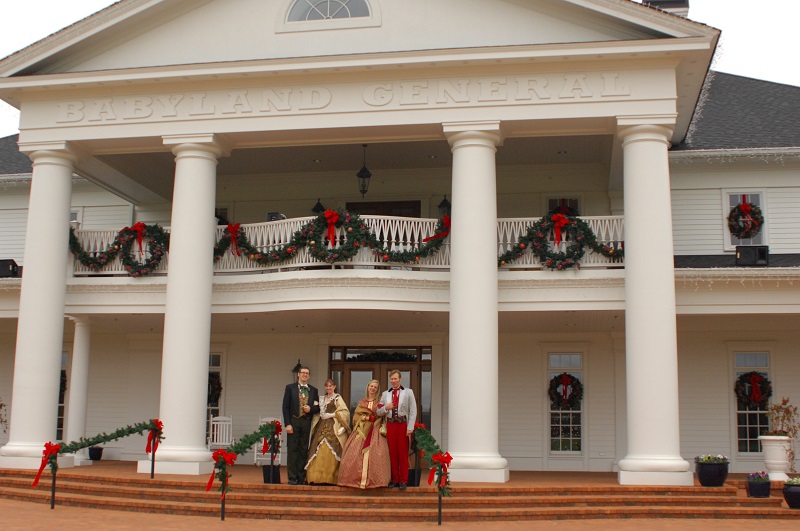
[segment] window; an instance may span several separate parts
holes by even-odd
[[[727,196],[727,208],[724,214],[724,223],[726,234],[728,239],[725,248],[732,251],[736,246],[745,245],[762,245],[765,240],[764,233],[764,229],[753,238],[747,239],[740,239],[730,233],[727,220],[728,214],[733,208],[744,201],[748,202],[763,209],[762,202],[762,194],[759,192],[726,192]]]
[[[580,214],[580,203],[578,198],[572,197],[561,197],[557,198],[547,198],[547,212],[549,213],[557,210],[566,215],[579,216]]]
[[[550,353],[548,357],[549,361],[549,372],[548,401],[550,405],[550,447],[551,453],[582,453],[582,421],[583,387],[581,382],[582,378],[582,353]]]
[[[768,429],[768,419],[765,406],[757,407],[750,407],[737,398],[737,446],[739,453],[761,452],[758,436]],[[765,352],[735,352],[735,379],[737,380],[744,374],[754,372],[762,378],[768,378],[769,372],[769,355]],[[752,385],[746,381],[745,390],[748,395],[752,392]]]
[[[340,19],[346,19],[362,17],[370,17],[370,12],[369,5],[366,0],[297,0],[292,6],[289,11],[287,19],[290,22],[295,22]]]
[[[66,394],[67,390],[69,356],[68,352],[62,352],[59,391],[59,396],[57,410],[56,440],[61,441],[64,439],[65,419]]]
[[[212,352],[209,356],[208,391],[207,402],[207,433],[210,433],[210,421],[211,417],[221,415],[223,411],[222,405],[223,395],[222,393],[223,389],[223,354],[218,352],[216,353]]]

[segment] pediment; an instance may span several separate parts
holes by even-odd
[[[286,23],[286,15],[294,0],[124,0],[0,62],[0,77],[50,73],[72,73],[182,65],[406,52],[429,50],[451,50],[498,47],[628,41],[688,37],[707,37],[717,30],[632,2],[613,0],[415,0],[394,1],[370,0],[371,17],[346,20]]]

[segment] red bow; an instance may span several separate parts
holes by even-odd
[[[568,399],[568,386],[572,383],[572,379],[567,373],[563,373],[561,376],[560,382],[562,386],[562,395],[564,400]]]
[[[760,382],[762,381],[762,377],[757,374],[753,374],[750,376],[751,392],[750,399],[751,401],[759,403],[763,401],[760,386]]]
[[[443,487],[446,485],[447,481],[448,468],[452,461],[452,457],[447,451],[445,454],[439,453],[433,455],[432,460],[441,464],[442,466],[442,470],[439,487]],[[431,485],[435,477],[436,469],[435,467],[430,470],[428,483]]]
[[[215,463],[215,468],[222,468],[220,465],[220,458],[225,462],[225,484],[223,485],[221,499],[225,498],[228,477],[227,466],[233,466],[237,457],[236,453],[229,452],[223,449],[218,449],[211,455]],[[214,469],[207,484],[206,492],[210,491],[216,474]]]
[[[156,426],[156,428],[150,430],[148,437],[146,449],[146,453],[151,453],[155,454],[157,450],[159,442],[159,438],[156,434],[160,435],[163,430],[163,422],[158,419],[152,419]]]
[[[327,237],[330,242],[332,246],[335,246],[335,232],[336,224],[339,220],[339,213],[333,210],[329,209],[324,212],[324,215],[327,221]]]
[[[566,226],[570,222],[562,213],[557,213],[552,216],[550,220],[554,222],[554,230],[555,244],[560,244],[562,240],[562,233],[561,235],[562,228]]]
[[[445,229],[444,231],[435,234],[422,240],[423,244],[433,239],[439,239],[448,236],[451,228],[451,220],[449,216],[445,215],[442,220],[442,223]]]
[[[137,233],[137,241],[140,253],[143,253],[143,249],[142,245],[143,239],[146,229],[146,224],[142,222],[138,222],[132,227],[127,227],[122,230],[125,231],[133,231]]]
[[[415,429],[421,428],[422,429],[427,429],[426,425],[423,423],[415,423],[414,428]]]
[[[60,449],[60,444],[55,444],[48,442],[44,444],[43,456],[41,464],[36,476],[30,487],[34,487],[38,485],[41,475],[44,469],[47,465],[51,457],[57,455]]]
[[[238,245],[238,234],[240,227],[240,222],[235,224],[227,224],[227,230],[230,235],[231,241],[231,252],[237,256],[241,256]]]
[[[746,223],[745,230],[748,231],[751,229],[753,221],[750,215],[752,208],[751,204],[746,201],[746,195],[743,193],[741,202],[739,206],[741,212],[743,216],[743,220]]]

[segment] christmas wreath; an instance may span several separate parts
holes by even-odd
[[[753,371],[742,374],[737,378],[734,389],[738,405],[748,409],[752,409],[761,410],[765,409],[769,399],[772,395],[772,389],[770,380],[766,378],[765,374]]]
[[[594,233],[587,223],[578,217],[568,216],[557,212],[542,218],[531,225],[523,236],[513,245],[511,250],[498,257],[498,266],[503,266],[518,259],[529,249],[539,260],[543,266],[552,270],[561,270],[568,269],[574,266],[580,267],[579,262],[584,255],[587,246],[595,252],[608,258],[621,259],[624,255],[624,250],[607,245],[600,245]],[[566,249],[562,251],[556,250],[562,241],[569,242]],[[549,236],[552,232],[555,245],[551,248]]]
[[[729,230],[732,235],[740,239],[749,239],[757,236],[760,232],[764,222],[763,214],[761,210],[758,206],[746,201],[746,196],[742,195],[742,200],[738,205],[732,208],[727,218]]]
[[[132,227],[127,227],[119,231],[113,242],[106,250],[96,254],[89,253],[83,249],[73,229],[70,227],[69,240],[69,248],[79,262],[93,271],[97,272],[119,255],[123,266],[130,276],[137,277],[147,275],[156,269],[167,252],[169,245],[169,235],[160,225],[147,225],[139,221]],[[135,240],[138,244],[139,252],[143,255],[143,243],[146,238],[150,257],[143,263],[133,258],[131,252]]]
[[[552,378],[549,385],[548,394],[551,401],[552,410],[573,410],[580,409],[580,405],[583,395],[583,388],[582,384],[578,378],[565,372]]]
[[[264,265],[276,264],[287,260],[295,256],[299,249],[307,247],[312,258],[321,262],[330,263],[338,262],[352,258],[364,247],[369,248],[385,262],[405,263],[418,262],[423,258],[433,255],[440,249],[450,229],[450,221],[447,215],[437,223],[435,234],[419,242],[416,249],[405,251],[393,251],[382,246],[375,235],[359,215],[342,210],[329,210],[322,213],[299,230],[295,232],[289,242],[271,250],[260,251],[250,242],[239,224],[229,224],[224,234],[214,249],[214,259],[218,260],[230,249],[232,253],[239,255],[243,252],[249,259]],[[336,237],[336,228],[343,228],[344,235]]]

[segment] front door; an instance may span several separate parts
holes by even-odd
[[[410,347],[386,349],[343,347],[333,347],[331,351],[331,378],[337,385],[337,389],[353,413],[360,399],[364,397],[369,380],[378,380],[381,393],[389,388],[389,373],[396,368],[402,375],[401,385],[412,390],[417,402],[417,422],[423,422],[430,427],[430,349],[426,347]],[[402,361],[392,361],[401,357],[406,358]],[[398,355],[398,350],[402,350],[402,356]]]

